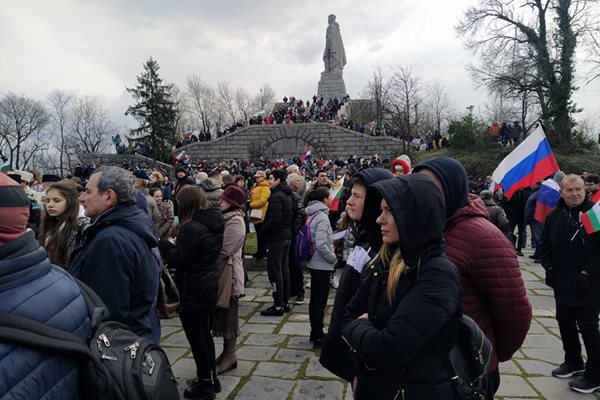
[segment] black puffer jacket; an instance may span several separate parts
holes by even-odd
[[[554,288],[554,294],[558,305],[571,306],[600,306],[600,231],[588,236],[580,222],[580,214],[589,210],[594,205],[591,201],[586,199],[579,207],[569,208],[561,198],[557,208],[550,213],[545,221],[542,236],[541,254],[542,264],[546,270],[546,282]],[[587,276],[579,273],[584,270],[588,272]]]
[[[292,231],[293,207],[291,195],[292,191],[287,185],[282,183],[272,189],[262,230],[264,236],[265,242],[270,243],[285,240],[290,240],[292,236]]]
[[[460,305],[460,277],[455,267],[443,253],[444,245],[442,234],[446,220],[443,199],[430,178],[418,173],[376,183],[369,188],[365,208],[366,223],[373,225],[383,196],[386,200],[394,218],[400,239],[399,246],[407,266],[398,283],[392,305],[388,303],[386,286],[390,266],[380,261],[370,266],[372,273],[369,278],[364,280],[348,306],[342,327],[343,337],[353,349],[358,361],[356,399],[423,399],[454,399],[450,377],[448,354],[455,341],[462,312]],[[374,225],[366,232],[376,232]],[[358,317],[368,312],[368,319]]]
[[[203,210],[196,210],[191,221],[180,226],[176,245],[167,250],[167,261],[170,267],[176,267],[175,280],[182,299],[181,308],[182,312],[213,307],[216,303],[218,286],[218,278],[216,262],[219,255],[223,241],[224,223],[220,210],[215,208]],[[162,251],[165,252],[164,246],[168,246],[168,242],[161,240]]]

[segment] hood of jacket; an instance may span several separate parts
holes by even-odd
[[[373,249],[379,250],[382,244],[380,226],[375,222],[380,213],[380,206],[382,198],[386,200],[395,221],[399,236],[399,246],[403,256],[408,265],[416,265],[442,253],[445,248],[443,233],[446,223],[444,199],[431,178],[422,174],[412,174],[378,182],[368,187],[363,218],[367,238]]]
[[[207,227],[211,231],[221,235],[224,229],[224,222],[222,214],[220,209],[216,208],[210,208],[202,210],[200,209],[195,211],[192,218],[194,221],[198,221]]]
[[[113,225],[122,227],[136,234],[142,238],[150,248],[158,246],[158,240],[154,232],[154,228],[153,223],[147,213],[142,211],[135,205],[119,205],[102,214],[92,223],[88,229],[99,229]]]
[[[364,182],[367,187],[372,184],[382,180],[389,179],[393,178],[394,176],[389,170],[381,168],[370,168],[356,173],[355,177],[359,178]]]
[[[479,217],[484,218],[489,220],[489,213],[486,206],[481,198],[477,195],[473,194],[469,194],[467,200],[467,205],[455,211],[455,213],[448,219],[447,223],[446,230],[460,222],[467,219]]]
[[[315,200],[311,201],[310,201],[308,205],[305,209],[307,216],[311,216],[321,211],[328,215],[329,213],[329,208],[322,201]]]
[[[24,234],[0,246],[0,292],[6,291],[23,285],[28,282],[36,279],[47,273],[51,265],[47,258],[47,253],[38,243],[32,230],[27,230]]]
[[[413,169],[413,173],[417,172],[423,169],[427,169],[433,172],[437,178],[441,181],[444,191],[447,219],[451,216],[458,210],[466,205],[469,192],[468,183],[468,178],[464,167],[455,159],[447,157],[436,157],[424,161],[419,164]]]
[[[256,183],[253,188],[260,187],[265,187],[269,188],[270,185],[269,185],[268,181],[264,180],[259,183]]]
[[[200,187],[204,189],[207,193],[208,192],[214,191],[218,189],[222,189],[220,183],[216,180],[212,178],[206,178],[201,182]]]

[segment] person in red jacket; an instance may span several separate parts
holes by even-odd
[[[446,254],[457,267],[461,276],[464,313],[474,319],[492,343],[494,351],[488,370],[488,399],[492,399],[500,384],[499,363],[510,359],[523,343],[529,329],[532,317],[532,308],[527,296],[517,257],[511,242],[489,220],[488,211],[479,196],[468,193],[468,181],[466,171],[458,161],[447,157],[436,157],[418,164],[412,171],[430,176],[445,196],[447,222],[444,234],[447,242]]]

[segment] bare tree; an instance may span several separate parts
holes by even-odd
[[[168,139],[170,143],[176,143],[182,132],[189,132],[193,131],[194,124],[193,123],[193,113],[189,103],[187,93],[183,91],[175,84],[171,84],[170,100],[173,104],[174,110],[173,127],[171,131],[171,135]]]
[[[72,154],[79,155],[87,153],[105,151],[108,146],[108,139],[113,129],[107,110],[102,105],[97,96],[81,96],[74,101],[71,113],[72,116],[69,127],[69,137],[67,141],[67,147]]]
[[[212,122],[216,109],[216,97],[214,89],[204,82],[197,75],[191,74],[186,81],[186,86],[187,92],[193,113],[199,123],[198,125],[201,127],[201,131],[210,134]]]
[[[448,120],[449,113],[452,105],[448,95],[442,83],[438,81],[435,81],[427,86],[427,100],[424,108],[427,110],[430,115],[434,129],[441,133],[442,123]]]
[[[231,123],[235,123],[237,120],[235,109],[235,96],[228,81],[221,81],[217,83],[217,88],[216,92],[217,96],[217,100],[222,111],[226,113],[231,119]]]
[[[238,114],[244,121],[248,121],[252,114],[257,111],[253,107],[253,106],[249,92],[245,89],[241,87],[236,88],[234,98],[235,104]]]
[[[45,146],[41,141],[42,132],[49,122],[50,119],[47,111],[42,103],[31,98],[10,92],[0,100],[0,143],[5,147],[2,151],[5,158],[9,160],[12,166],[17,169],[26,166],[33,156]]]
[[[64,177],[65,171],[64,164],[66,137],[66,132],[71,115],[71,106],[74,96],[64,91],[55,88],[48,96],[48,102],[50,106],[50,117],[54,128],[59,134],[57,140],[56,146],[59,152],[59,167],[60,175]]]
[[[421,82],[421,78],[414,73],[412,66],[403,65],[394,68],[391,78],[389,94],[389,108],[394,121],[403,134],[407,137],[418,134],[419,110],[419,106],[423,100],[423,94]]]
[[[468,8],[456,28],[458,33],[463,36],[468,47],[481,55],[483,65],[492,63],[492,74],[495,68],[499,68],[504,76],[509,76],[516,61],[526,67],[521,70],[530,73],[530,77],[524,77],[517,72],[518,85],[524,85],[537,96],[542,115],[551,129],[548,135],[559,144],[568,146],[571,141],[573,122],[571,114],[577,111],[571,98],[574,91],[574,56],[578,43],[591,34],[597,26],[589,9],[597,4],[595,0],[480,0],[478,5]],[[529,103],[529,96],[522,96],[523,104]],[[527,62],[533,62],[533,68],[526,66]]]
[[[259,89],[259,93],[255,97],[253,101],[254,106],[256,110],[260,111],[264,110],[266,113],[270,113],[273,109],[275,104],[276,94],[272,86],[268,83],[264,83]]]
[[[369,99],[373,100],[374,116],[377,126],[382,126],[385,115],[389,106],[391,86],[391,80],[384,75],[380,66],[375,65],[371,79],[363,90],[362,95]]]

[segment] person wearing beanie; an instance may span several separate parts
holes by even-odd
[[[45,251],[40,247],[32,230],[26,230],[29,213],[30,201],[18,183],[11,179],[6,175],[0,173],[0,312],[9,313],[30,319],[54,328],[64,330],[86,340],[90,332],[90,325],[86,304],[77,285],[68,273],[50,262]],[[28,348],[3,342],[0,345],[0,369],[2,376],[0,383],[0,398],[13,399],[42,399],[55,400],[70,399],[74,400],[79,398],[79,360],[71,357],[44,354]]]
[[[474,320],[494,345],[492,359],[488,368],[488,384],[487,399],[492,399],[500,384],[499,363],[509,360],[521,346],[528,332],[532,317],[532,308],[527,296],[517,257],[511,242],[489,220],[489,213],[479,196],[468,193],[467,175],[463,166],[456,160],[448,157],[437,157],[426,160],[414,167],[413,173],[420,173],[431,177],[445,199],[447,220],[444,233],[447,244],[446,254],[457,267],[461,276],[462,286],[463,312]]]
[[[338,376],[350,382],[355,378],[356,372],[347,345],[341,337],[341,327],[346,307],[358,289],[363,278],[366,274],[365,264],[377,254],[369,245],[364,227],[365,218],[363,212],[368,186],[384,180],[395,178],[389,170],[381,168],[370,168],[357,173],[349,180],[350,196],[347,201],[346,212],[351,221],[348,227],[344,240],[343,250],[346,262],[340,279],[335,298],[327,335],[323,345],[320,361],[323,366]]]
[[[391,171],[395,176],[399,176],[406,175],[411,173],[411,161],[408,155],[401,155],[392,161],[391,166]]]

